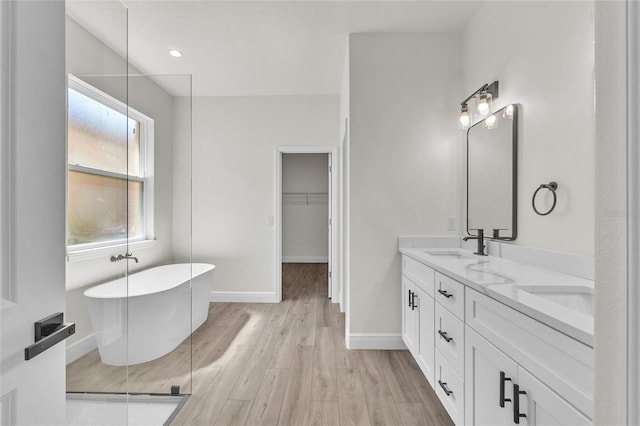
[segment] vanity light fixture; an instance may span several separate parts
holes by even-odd
[[[497,80],[489,84],[485,84],[482,86],[461,102],[461,107],[459,117],[459,121],[460,125],[463,129],[469,127],[472,121],[468,107],[468,102],[474,97],[476,101],[476,110],[480,116],[485,116],[491,113],[491,105],[493,101],[498,98],[498,82]]]
[[[183,53],[180,51],[176,49],[170,49],[168,52],[170,56],[177,58],[179,58],[183,56]]]
[[[463,104],[461,108],[459,119],[460,128],[465,129],[469,126],[471,122],[471,118],[469,110],[467,104]]]
[[[480,92],[476,98],[476,107],[477,111],[481,116],[485,116],[491,112],[491,107],[492,97],[491,93],[484,91]]]

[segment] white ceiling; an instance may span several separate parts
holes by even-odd
[[[370,32],[399,33],[460,32],[480,6],[480,1],[207,1],[130,1],[124,1],[128,9],[128,53],[130,63],[142,72],[152,74],[193,74],[193,94],[197,96],[243,96],[339,94],[349,33]],[[67,7],[69,15],[107,44],[122,52],[124,23],[122,10],[114,13],[95,12],[88,2],[69,2]],[[170,47],[184,52],[183,58],[172,58],[166,53]]]

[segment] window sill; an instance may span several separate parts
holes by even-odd
[[[155,246],[156,240],[144,240],[142,241],[138,241],[107,246],[103,247],[88,249],[67,252],[67,262],[71,263],[104,257],[108,257],[114,255],[123,254],[127,249],[132,252],[148,248]]]

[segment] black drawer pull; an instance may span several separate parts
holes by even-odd
[[[449,337],[446,332],[444,332],[440,330],[438,330],[438,333],[445,341],[449,343],[449,342],[453,341],[453,338]]]
[[[440,289],[438,289],[438,293],[439,293],[444,296],[444,297],[449,298],[453,297],[453,294],[451,294],[444,290]]]
[[[412,305],[412,291],[410,290],[408,290],[408,306],[411,307]]]
[[[526,414],[520,414],[520,395],[525,395],[527,391],[520,391],[519,385],[515,384],[513,386],[513,399],[514,397],[513,406],[513,420],[515,424],[520,424],[520,418],[526,418]]]
[[[440,380],[437,381],[447,396],[449,396],[453,394],[453,391],[449,390],[447,386],[447,383]]]
[[[501,371],[500,372],[500,399],[499,403],[500,407],[504,408],[505,406],[505,402],[511,402],[511,399],[509,399],[505,398],[505,382],[507,381],[511,381],[511,378],[506,377],[506,376],[505,372]]]

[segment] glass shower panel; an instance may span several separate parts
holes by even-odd
[[[178,404],[169,394],[190,394],[192,389],[192,333],[206,318],[210,289],[193,285],[193,266],[191,262],[191,75],[131,75],[128,60],[128,10],[118,1],[67,1],[67,69],[69,73],[68,106],[68,187],[67,226],[69,261],[67,265],[67,320],[77,323],[76,335],[69,340],[67,373],[68,407],[88,402],[100,405],[74,411],[99,413],[99,417],[69,419],[71,424],[128,424],[134,405],[157,405]]]
[[[70,424],[127,424],[129,412],[126,399],[127,385],[127,343],[128,303],[126,292],[128,268],[127,261],[111,262],[111,257],[126,254],[130,219],[140,207],[136,206],[135,186],[128,177],[128,146],[132,145],[132,125],[127,116],[128,93],[127,82],[128,11],[119,1],[80,1],[66,1],[66,66],[68,74],[67,201],[66,322],[76,322],[76,334],[67,340],[67,417]],[[91,412],[100,419],[83,417]]]
[[[129,233],[130,251],[153,267],[141,273],[129,273],[129,347],[128,392],[135,394],[169,395],[173,393],[190,394],[192,389],[192,331],[198,325],[198,308],[202,306],[194,302],[194,298],[200,296],[192,287],[191,234],[191,75],[129,75],[128,82],[129,108],[143,115],[141,119],[141,132],[148,132],[140,141],[142,160],[138,165],[129,157],[130,176],[141,179],[148,238],[155,240],[152,248],[136,252],[133,232]],[[130,208],[129,221],[135,220]],[[138,166],[138,173],[132,170]]]

